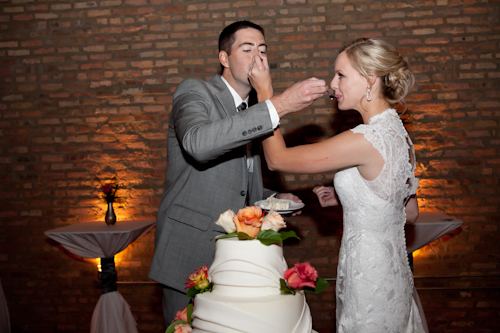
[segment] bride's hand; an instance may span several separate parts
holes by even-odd
[[[262,55],[259,57],[254,57],[253,62],[250,66],[248,74],[249,79],[252,86],[257,93],[258,101],[261,102],[270,98],[273,96],[272,81],[266,55]]]
[[[317,195],[319,202],[322,207],[326,207],[339,205],[339,204],[334,188],[330,186],[328,187],[322,186],[318,186],[313,189],[313,192]]]

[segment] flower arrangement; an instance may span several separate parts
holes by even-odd
[[[223,228],[227,234],[222,236],[217,237],[218,239],[236,237],[241,240],[246,240],[257,239],[266,246],[274,243],[280,243],[291,237],[301,239],[292,231],[279,231],[287,226],[281,215],[275,211],[271,210],[267,214],[260,208],[255,205],[240,209],[236,215],[232,210],[228,210],[220,215],[219,218],[215,223]]]
[[[308,293],[318,293],[326,289],[329,285],[327,281],[322,278],[318,276],[318,273],[315,268],[311,266],[309,262],[303,263],[297,263],[291,268],[284,272],[284,279],[280,279],[280,290],[284,293],[294,294],[298,291],[302,290]]]
[[[186,296],[189,298],[194,296],[199,293],[202,293],[208,291],[212,291],[213,285],[208,279],[208,267],[205,265],[196,270],[188,276],[188,282],[185,283],[187,287],[184,289],[189,289]]]
[[[116,194],[117,190],[121,187],[117,183],[117,178],[115,175],[112,179],[112,182],[110,183],[103,184],[100,179],[96,176],[95,177],[100,184],[101,186],[101,190],[103,194],[103,198],[107,203],[114,202],[117,198]]]
[[[165,333],[190,333],[192,330],[191,322],[192,324],[191,316],[193,309],[193,305],[191,302],[187,307],[181,310],[177,311],[176,316],[170,325],[166,329]]]

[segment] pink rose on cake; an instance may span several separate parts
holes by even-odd
[[[187,309],[187,305],[184,309],[177,311],[176,316],[173,321],[173,322],[181,320],[187,322],[188,322]]]
[[[301,289],[307,287],[315,288],[315,284],[318,278],[318,272],[311,266],[309,262],[303,263],[296,263],[293,268],[288,269],[284,274],[284,276],[287,281],[289,286],[296,289]]]
[[[237,215],[232,218],[236,226],[237,232],[242,232],[253,238],[257,235],[260,230],[262,223],[262,210],[258,207],[254,206],[250,206],[239,210]]]
[[[188,333],[192,332],[192,322],[191,317],[193,310],[193,303],[189,303],[188,306],[181,310],[177,311],[176,316],[170,325],[166,329],[165,333]]]
[[[303,263],[297,263],[291,268],[285,271],[284,275],[284,279],[280,279],[281,291],[287,293],[295,294],[297,291],[302,290],[309,293],[318,293],[326,289],[329,285],[327,281],[322,278],[318,276],[318,273],[315,268],[311,266],[309,262],[305,262]]]
[[[286,227],[286,224],[283,218],[280,214],[275,211],[271,210],[264,218],[262,223],[261,230],[273,230],[277,232],[281,229]]]

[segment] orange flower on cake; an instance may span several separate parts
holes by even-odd
[[[262,210],[258,207],[254,206],[250,206],[239,210],[237,215],[232,218],[236,226],[237,233],[241,232],[244,233],[253,238],[256,237],[260,230],[262,223]]]
[[[192,327],[188,324],[179,324],[175,326],[175,328],[174,333],[188,333],[192,332]]]

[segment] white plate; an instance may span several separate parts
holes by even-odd
[[[284,214],[291,213],[295,211],[299,210],[305,206],[305,204],[303,203],[297,203],[293,201],[286,199],[279,199],[282,200],[287,200],[289,203],[289,209],[285,210],[276,210],[277,213]],[[267,209],[260,206],[266,203],[266,200],[260,200],[256,202],[255,201],[254,205],[259,207],[262,209],[266,211],[270,209]]]

